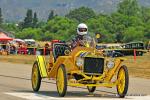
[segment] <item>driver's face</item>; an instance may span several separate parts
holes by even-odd
[[[86,32],[87,30],[87,28],[79,28],[79,30],[78,28],[79,32]]]

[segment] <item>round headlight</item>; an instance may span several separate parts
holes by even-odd
[[[115,65],[116,64],[112,61],[108,61],[107,63],[107,67],[110,69],[114,67]]]
[[[84,59],[82,58],[77,58],[76,61],[76,65],[79,67],[83,66],[84,62]]]

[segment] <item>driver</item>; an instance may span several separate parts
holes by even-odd
[[[72,38],[71,48],[73,49],[78,46],[84,46],[82,42],[82,40],[85,38],[83,37],[88,35],[88,28],[86,24],[82,23],[80,23],[77,27],[77,35],[73,40]]]

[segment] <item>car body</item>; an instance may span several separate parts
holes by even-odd
[[[121,64],[125,59],[120,57],[114,58],[106,58],[103,56],[103,52],[99,52],[93,47],[83,47],[79,46],[72,50],[71,49],[66,43],[55,43],[54,42],[52,51],[50,51],[50,55],[49,62],[46,62],[45,57],[43,56],[37,56],[37,58],[34,64],[33,63],[32,74],[32,85],[33,91],[38,91],[40,87],[42,77],[43,78],[55,79],[58,93],[61,97],[65,96],[65,95],[67,91],[67,86],[82,86],[87,87],[88,91],[90,92],[94,92],[97,86],[98,87],[112,87],[116,86],[117,88],[118,93],[119,97],[123,97],[126,95],[128,88],[128,82],[129,80],[127,67],[126,66]],[[114,80],[111,79],[116,76],[118,77]]]

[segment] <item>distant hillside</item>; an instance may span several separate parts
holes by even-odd
[[[64,15],[70,11],[68,10],[71,10],[75,8],[77,8],[81,6],[86,6],[92,8],[98,13],[102,12],[105,13],[110,13],[116,10],[117,7],[116,7],[119,2],[123,0],[0,0],[0,7],[2,8],[2,12],[5,19],[5,20],[12,21],[19,21],[23,20],[24,17],[26,13],[26,10],[30,8],[31,9],[32,9],[38,13],[38,17],[42,20],[48,19],[47,18],[50,11],[51,10],[55,10],[55,12],[59,15]],[[146,6],[150,6],[150,0],[138,0],[140,4]]]

